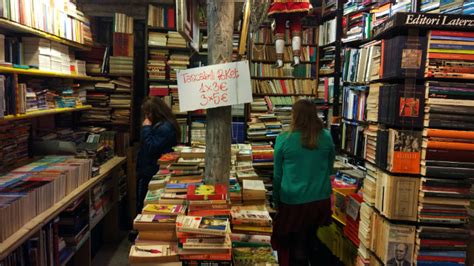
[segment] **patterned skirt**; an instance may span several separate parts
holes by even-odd
[[[306,13],[310,10],[311,6],[310,1],[308,0],[274,0],[269,9],[269,16],[270,16],[283,13],[287,14],[288,13],[299,13],[301,12]]]
[[[328,225],[332,223],[331,215],[332,215],[330,199],[326,199],[324,200],[316,201],[303,204],[288,204],[280,203],[278,211],[273,222],[272,245],[274,249],[279,249],[284,243],[290,234],[295,234],[307,232],[314,232],[315,236],[318,227]]]

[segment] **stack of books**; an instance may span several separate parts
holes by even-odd
[[[231,211],[232,235],[232,242],[234,247],[250,246],[257,247],[266,247],[270,246],[270,242],[272,230],[272,220],[268,211],[264,205],[251,205],[249,206],[233,206]]]
[[[167,44],[167,38],[168,38],[166,33],[154,32],[149,32],[148,39],[148,45],[151,46],[166,46]]]
[[[15,121],[11,123],[3,123],[0,127],[0,158],[2,159],[0,162],[0,171],[3,172],[8,168],[13,166],[14,164],[19,163],[25,162],[28,158],[28,141],[30,133],[31,123],[26,120],[21,121]]]
[[[191,144],[205,144],[206,142],[206,123],[203,121],[193,121],[191,125]]]
[[[167,244],[163,243],[159,244],[139,244],[137,243],[131,247],[129,255],[129,263],[133,266],[162,264],[163,265],[175,266],[182,265],[177,254],[177,248],[176,244]]]
[[[415,256],[417,265],[461,265],[465,263],[469,242],[469,230],[462,228],[438,227],[420,226],[416,234],[416,241]]]
[[[232,249],[233,253],[233,261],[234,265],[263,265],[274,266],[278,265],[276,252],[275,252],[269,247],[236,247]]]
[[[54,219],[54,224],[57,228],[54,232],[57,236],[57,253],[59,256],[59,261],[62,263],[77,250],[82,241],[86,238],[89,227],[89,218],[87,214],[89,207],[86,200],[84,198],[80,198],[72,203],[69,207],[60,214],[58,218]]]
[[[364,12],[354,13],[344,18],[343,24],[347,24],[347,29],[342,39],[343,42],[348,42],[360,40],[367,39],[371,37],[371,23],[372,17],[370,13]]]
[[[227,190],[224,184],[207,185],[201,184],[192,184],[187,187],[187,199],[189,203],[188,211],[188,215],[197,216],[230,216],[230,206],[227,200]]]
[[[469,178],[474,171],[471,160],[472,146],[471,140],[474,138],[474,133],[469,131],[434,129],[429,129],[423,130],[423,153],[421,173],[423,177],[421,181],[420,194],[419,202],[420,202],[418,218],[420,222],[429,223],[437,223],[462,225],[466,223],[468,216],[466,208],[470,205],[471,191],[471,185]]]
[[[374,209],[370,205],[365,202],[361,202],[359,214],[360,218],[359,226],[358,237],[360,241],[358,251],[358,265],[375,265],[370,263],[372,256],[368,250],[371,246],[372,240],[372,217],[374,214]]]
[[[274,150],[271,144],[270,143],[262,142],[253,142],[252,144],[251,142],[252,148],[252,160],[254,164],[265,163],[273,163],[273,156]]]
[[[231,253],[232,245],[230,235],[231,233],[229,219],[221,217],[186,216],[178,216],[176,223],[176,228],[178,233],[179,243],[179,249],[178,253],[182,261],[202,260],[225,263],[231,261]]]
[[[109,72],[110,74],[127,75],[132,75],[133,73],[133,57],[121,56],[110,56],[109,63],[110,61]]]
[[[177,80],[177,73],[178,71],[187,69],[190,62],[190,57],[188,54],[178,53],[172,53],[167,63],[169,70],[169,79],[172,80]]]
[[[470,79],[474,78],[472,62],[473,58],[472,52],[472,48],[474,33],[470,32],[437,31],[432,30],[428,35],[429,43],[427,55],[427,60],[425,72],[425,76],[437,78],[449,78]]]
[[[176,217],[186,213],[186,205],[159,204],[146,204],[141,213],[134,219],[134,227],[139,233],[137,243],[145,244],[148,242],[156,241],[173,242],[177,240],[176,233]]]
[[[264,184],[262,180],[252,180],[244,179],[242,182],[242,193],[243,201],[244,205],[265,205],[266,201],[266,189]]]
[[[470,119],[470,114],[474,109],[472,108],[474,101],[474,84],[470,83],[446,82],[428,81],[430,82],[426,82],[426,111],[424,118],[424,127],[466,130],[474,130],[474,124]]]
[[[169,31],[167,34],[167,41],[166,46],[172,47],[185,48],[187,47],[187,43],[185,39],[182,37],[180,33],[173,31]]]
[[[168,85],[158,84],[150,84],[149,87],[149,96],[161,96],[161,97],[170,95],[169,94],[169,87]]]
[[[405,255],[403,259],[409,264],[414,262],[414,248],[416,230],[415,226],[409,225],[395,224],[390,222],[375,212],[372,217],[372,231],[377,232],[377,236],[372,241],[370,249],[374,251],[374,252],[384,265],[395,264],[396,254],[395,256],[397,250]]]

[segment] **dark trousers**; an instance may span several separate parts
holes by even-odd
[[[144,206],[143,205],[144,200],[146,196],[148,189],[148,185],[150,181],[152,178],[152,176],[138,175],[137,176],[137,182],[136,189],[137,187],[136,194],[137,195],[136,202],[136,209],[137,213],[141,213],[142,210]]]

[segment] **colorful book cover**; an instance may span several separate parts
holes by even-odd
[[[143,213],[146,214],[162,214],[177,215],[185,212],[185,206],[181,205],[177,205],[157,204],[147,204],[143,209]]]
[[[190,200],[225,200],[227,197],[227,189],[225,185],[223,184],[209,185],[205,185],[203,184],[197,185],[192,184],[188,186],[187,195],[187,199]]]

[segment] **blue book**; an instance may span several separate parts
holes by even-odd
[[[473,45],[466,45],[448,44],[442,44],[432,43],[434,44],[430,44],[430,48],[433,49],[453,49],[470,50],[474,50],[474,42]]]
[[[422,261],[418,260],[416,265],[419,266],[463,266],[466,264],[462,263],[446,262],[424,261]]]
[[[419,250],[419,256],[430,256],[445,257],[464,258],[466,257],[466,252],[464,251],[425,251],[421,250],[420,252]]]
[[[466,37],[448,36],[431,36],[431,39],[440,40],[444,40],[461,41],[467,41],[474,42],[474,38]]]

